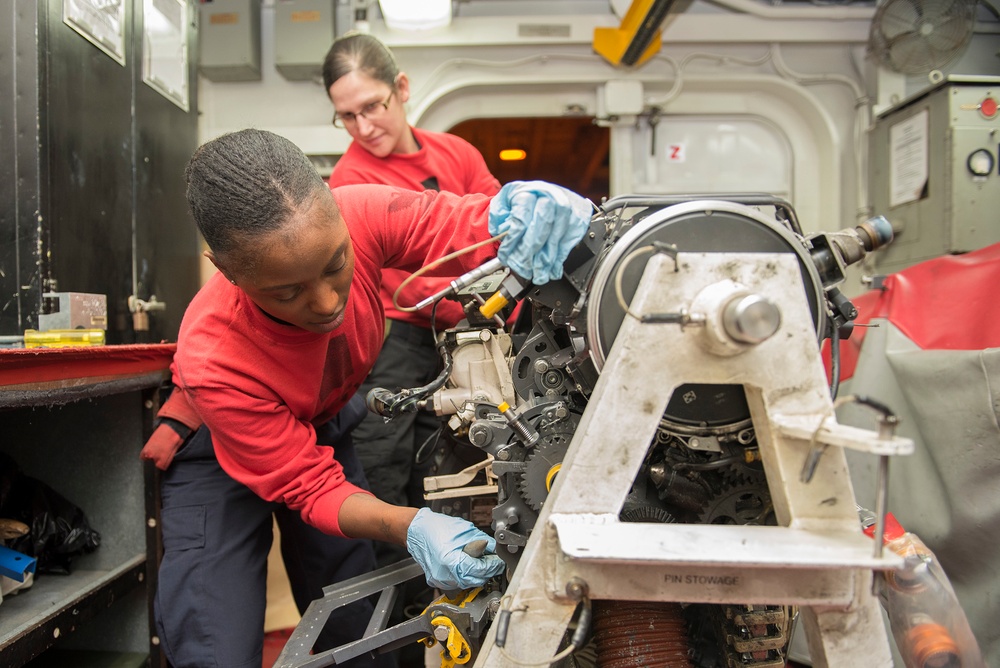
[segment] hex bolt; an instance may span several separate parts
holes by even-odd
[[[468,436],[471,443],[475,446],[481,448],[490,444],[493,439],[492,433],[489,426],[477,422],[471,425]]]

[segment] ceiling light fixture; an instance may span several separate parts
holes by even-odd
[[[424,30],[446,26],[450,24],[452,16],[452,5],[451,0],[379,0],[379,6],[387,27],[394,30],[407,31]]]

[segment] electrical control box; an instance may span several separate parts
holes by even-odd
[[[1000,241],[1000,124],[997,102],[1000,98],[1000,77],[950,77],[934,87],[890,109],[877,118],[870,136],[870,191],[874,214],[885,215],[894,226],[895,240],[872,257],[878,273],[892,273],[922,261],[943,255],[965,253]]]
[[[199,6],[200,14],[200,42],[199,71],[202,76],[214,82],[261,81],[261,0],[203,0]]]
[[[321,69],[323,61],[335,37],[335,9],[333,0],[277,0],[275,7],[275,67],[283,77],[292,81],[302,81],[321,80]]]

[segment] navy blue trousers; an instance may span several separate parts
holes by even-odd
[[[216,458],[209,431],[202,426],[180,450],[161,480],[161,525],[164,549],[155,601],[155,615],[162,648],[172,668],[261,668],[266,594],[267,557],[272,543],[272,516],[278,521],[282,552],[294,599],[301,614],[312,601],[322,596],[322,587],[374,570],[375,559],[372,541],[331,537],[304,523],[298,513],[280,504],[265,501],[223,471]],[[361,416],[355,401],[338,416],[317,429],[317,443],[334,446],[335,457],[343,466],[348,480],[362,488],[368,488],[349,433]],[[316,652],[361,638],[372,612],[372,602],[360,601],[335,611],[317,643]],[[376,660],[359,659],[343,665],[391,667],[394,663],[391,657],[383,656]]]

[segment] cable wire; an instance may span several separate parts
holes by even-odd
[[[507,653],[503,646],[496,644],[494,646],[506,660],[513,664],[527,668],[542,668],[550,666],[561,661],[580,649],[572,643],[555,655],[546,660],[538,661],[527,661],[516,658]],[[505,595],[501,600],[501,610],[509,614],[513,612],[526,612],[528,608],[521,608],[514,610],[509,610],[510,595]]]
[[[506,231],[502,233],[464,248],[457,250],[422,267],[405,278],[393,294],[392,301],[394,308],[402,312],[416,312],[418,309],[413,306],[402,306],[398,304],[398,298],[403,289],[416,278],[422,275],[440,265],[470,252],[488,244],[494,243],[506,235]]]

